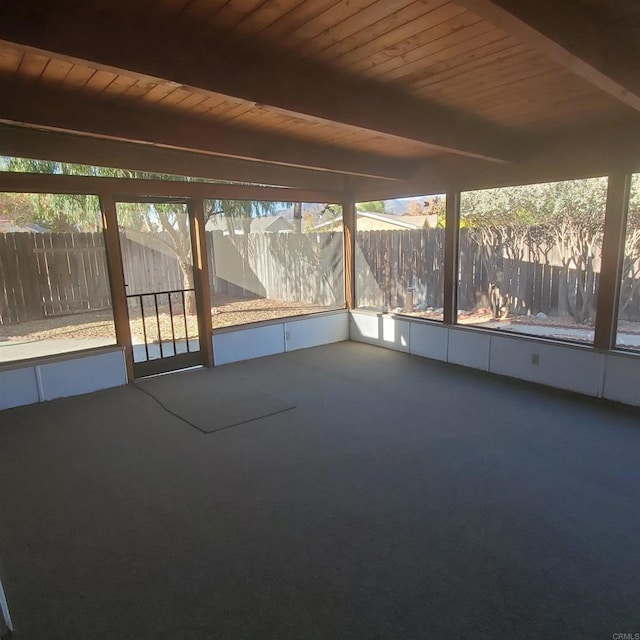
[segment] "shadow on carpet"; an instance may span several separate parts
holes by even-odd
[[[206,371],[193,371],[159,376],[138,381],[134,384],[137,388],[155,399],[165,410],[204,433],[211,433],[247,423],[295,408],[294,404],[277,396],[250,388],[240,388],[232,381],[226,383],[223,376],[213,377]]]

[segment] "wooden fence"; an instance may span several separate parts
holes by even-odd
[[[358,305],[365,306],[395,308],[404,306],[407,289],[413,288],[415,301],[436,309],[443,307],[444,281],[443,276],[444,254],[444,229],[396,231],[365,231],[357,233],[356,276]],[[496,271],[500,273],[501,292],[508,295],[516,312],[558,313],[560,282],[563,273],[560,267],[530,261],[513,261],[494,255]],[[460,233],[459,257],[458,305],[460,309],[470,310],[477,307],[488,306],[487,293],[493,277],[488,273],[477,244],[464,228]]]
[[[382,307],[394,308],[403,306],[407,289],[411,287],[415,289],[418,297],[434,308],[442,307],[444,284],[442,264],[444,264],[444,235],[440,229],[426,230],[384,231],[361,231],[357,232],[356,253],[356,293],[359,306]]]
[[[102,233],[80,233],[46,234],[9,233],[0,235],[0,324],[11,324],[53,316],[110,308],[110,297]],[[211,294],[238,297],[262,297],[321,305],[341,305],[344,299],[342,256],[342,233],[297,234],[293,233],[271,233],[228,236],[219,231],[207,232]],[[357,233],[356,282],[359,306],[402,308],[408,287],[415,289],[414,299],[436,309],[443,306],[444,229],[401,231],[362,231]],[[496,255],[494,264],[501,275],[501,293],[508,295],[515,313],[565,314],[564,300],[568,288],[575,287],[577,273],[538,261],[513,261]],[[176,257],[169,251],[133,238],[121,237],[127,293],[141,293],[182,288],[182,273]],[[478,247],[466,230],[461,230],[458,307],[469,310],[477,306],[485,306],[490,279]],[[640,298],[629,300],[621,319],[640,321]],[[623,288],[629,292],[637,282],[626,279]]]
[[[343,238],[343,233],[296,234],[292,233],[263,233],[229,236],[219,230],[207,233],[208,258],[210,267],[210,286],[213,295],[225,295],[241,297],[262,297],[280,300],[296,301],[325,306],[344,305]]]
[[[0,325],[110,308],[110,292],[102,233],[63,233],[45,234],[9,233],[0,235]],[[303,234],[281,233],[226,236],[220,231],[207,232],[211,294],[239,297],[264,297],[326,306],[344,304],[344,278],[342,266],[342,233]],[[127,293],[131,294],[180,289],[183,285],[183,275],[176,256],[156,242],[143,242],[139,236],[121,235],[120,240]]]
[[[392,308],[404,307],[407,288],[414,289],[414,301],[436,309],[443,308],[444,229],[396,231],[362,231],[357,233],[356,274],[357,299],[360,306]],[[489,274],[478,244],[465,228],[460,231],[459,254],[458,309],[465,310],[489,306],[488,293],[490,283],[499,284],[501,293],[509,298],[513,313],[544,313],[550,315],[566,315],[566,292],[577,287],[577,274],[575,270],[564,271],[561,267],[539,261],[510,260],[496,253],[492,256],[495,269],[494,274]],[[640,300],[626,310],[625,319],[640,319]],[[598,274],[595,275],[594,290],[598,284]],[[500,278],[495,282],[496,272]]]
[[[168,249],[156,242],[142,243],[136,237],[130,238],[125,231],[120,233],[120,243],[125,281],[127,294],[138,294],[183,289],[183,275],[175,255]],[[149,234],[152,239],[154,234]]]
[[[102,233],[59,233],[45,234],[9,233],[0,235],[0,324],[12,324],[54,316],[108,308],[111,303]]]

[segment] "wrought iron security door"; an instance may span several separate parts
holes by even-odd
[[[183,199],[145,199],[116,203],[121,255],[126,291],[128,317],[132,348],[134,377],[137,378],[203,364],[205,357],[201,348],[198,317],[200,306],[194,280],[192,227],[188,202]]]

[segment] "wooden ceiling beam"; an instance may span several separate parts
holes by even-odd
[[[27,125],[68,132],[78,132],[99,137],[157,145],[163,147],[305,168],[390,179],[406,178],[415,166],[415,161],[407,161],[298,140],[279,135],[221,125],[202,118],[185,118],[168,109],[140,105],[134,102],[96,96],[59,86],[48,86],[41,83],[28,83],[13,77],[0,77],[0,95],[7,98],[0,101],[0,121],[10,124]]]
[[[252,200],[280,202],[302,202],[337,203],[341,201],[341,193],[332,192],[266,187],[251,185],[228,185],[196,182],[116,178],[55,174],[40,174],[0,171],[0,192],[25,193],[45,193],[99,195],[108,195],[122,201],[143,197],[154,198],[192,198]]]
[[[640,73],[637,62],[640,57],[640,46],[616,25],[606,21],[606,16],[595,15],[586,7],[576,3],[553,0],[455,0],[461,5],[530,46],[538,52],[634,109],[640,111]]]
[[[454,112],[440,105],[413,97],[396,88],[391,92],[386,85],[345,76],[321,65],[293,60],[291,55],[278,54],[273,49],[257,49],[255,43],[232,40],[224,33],[204,33],[203,23],[194,23],[185,28],[178,24],[154,24],[152,28],[95,12],[89,3],[74,0],[43,2],[39,0],[6,0],[0,4],[0,40],[73,61],[81,61],[92,66],[157,81],[174,82],[196,92],[216,93],[304,117],[396,136],[423,143],[433,149],[465,156],[504,162],[513,161],[519,141],[511,139],[505,130],[475,119],[468,114]]]
[[[628,173],[640,172],[640,127],[631,123],[624,123],[616,126],[597,128],[542,140],[526,149],[526,160],[513,165],[499,165],[484,163],[475,160],[451,157],[444,160],[429,160],[409,179],[391,184],[365,178],[354,178],[350,180],[350,189],[359,201],[366,201],[444,193],[448,191],[464,191],[604,176],[617,172]]]
[[[125,142],[0,124],[0,155],[114,168],[244,183],[336,192],[344,191],[347,176],[334,173],[241,160],[148,145]]]

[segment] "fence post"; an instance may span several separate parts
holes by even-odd
[[[443,311],[445,324],[455,324],[457,320],[457,296],[458,262],[459,229],[460,217],[460,191],[452,191],[446,193],[445,249],[444,262],[444,300]]]
[[[601,264],[601,269],[596,304],[596,322],[594,338],[594,347],[599,349],[608,350],[615,348],[616,340],[620,291],[625,244],[626,228],[631,176],[627,174],[618,173],[608,176],[608,185]]]

